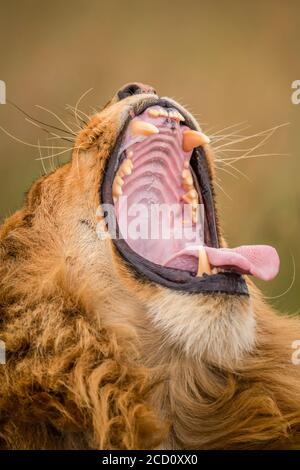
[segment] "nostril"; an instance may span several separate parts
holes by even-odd
[[[141,83],[131,83],[126,85],[119,90],[117,94],[117,95],[120,101],[121,100],[130,96],[143,93],[147,93],[156,94],[156,92],[154,88],[148,85],[145,85]]]

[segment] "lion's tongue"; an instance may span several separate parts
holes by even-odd
[[[235,248],[219,248],[205,247],[208,260],[212,268],[215,267],[231,270],[243,274],[250,274],[262,280],[268,281],[274,278],[278,274],[280,261],[277,252],[273,247],[265,245],[253,245],[251,246],[243,246]],[[199,254],[199,246],[188,246],[175,255],[164,264],[168,266],[183,269],[190,269],[194,271],[197,269]]]
[[[273,247],[265,245],[251,245],[249,246],[243,246],[231,249],[227,248],[218,249],[209,247],[206,247],[206,251],[208,258],[210,264],[215,267],[229,268],[244,274],[250,274],[262,280],[268,281],[274,278],[277,274],[279,270],[279,257],[276,250]]]

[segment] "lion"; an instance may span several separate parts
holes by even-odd
[[[215,176],[213,151],[208,139],[190,112],[172,99],[159,96],[151,86],[133,82],[121,88],[102,110],[96,113],[76,136],[71,161],[37,180],[28,192],[23,208],[8,218],[0,228],[0,338],[6,349],[6,363],[0,366],[0,449],[291,449],[300,447],[300,368],[292,359],[292,343],[300,337],[300,320],[296,317],[280,315],[266,304],[261,293],[251,280],[250,274],[268,280],[277,274],[279,261],[276,251],[268,246],[228,248],[221,231],[215,194]],[[124,196],[130,205],[143,202],[147,208],[158,201],[184,203],[191,209],[187,227],[197,226],[202,233],[201,243],[187,245],[185,238],[164,240],[123,237]],[[102,206],[113,207],[117,236],[112,236],[107,213]],[[198,213],[197,206],[204,207],[204,215]]]

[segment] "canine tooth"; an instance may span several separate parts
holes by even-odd
[[[159,115],[160,114],[158,109],[153,108],[149,108],[148,111],[148,115],[152,117],[158,117]]]
[[[176,114],[177,114],[177,118],[181,121],[185,121],[185,118],[181,115],[182,114],[177,111]]]
[[[155,134],[159,133],[159,131],[157,127],[152,124],[146,122],[141,120],[137,120],[132,122],[131,127],[131,132],[136,135],[144,135],[146,136]]]
[[[199,250],[198,267],[197,276],[201,276],[205,273],[207,274],[211,274],[211,268],[209,263],[208,260],[205,248],[202,246],[198,248],[200,249]]]
[[[207,144],[210,142],[210,139],[203,133],[199,131],[191,130],[187,130],[183,132],[183,140],[182,144],[184,152],[190,152],[193,148]]]

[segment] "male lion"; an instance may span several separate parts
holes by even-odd
[[[213,158],[208,139],[190,113],[172,99],[159,97],[153,88],[139,83],[133,83],[122,88],[100,113],[95,114],[77,137],[71,162],[38,180],[29,191],[23,208],[7,219],[1,228],[0,337],[6,348],[6,364],[0,365],[0,447],[6,449],[134,449],[149,448],[186,449],[264,449],[295,448],[300,446],[300,368],[291,361],[293,341],[300,339],[300,319],[277,315],[263,300],[261,294],[248,278],[249,274],[268,280],[278,272],[278,258],[275,250],[267,246],[227,248],[221,234],[215,202]],[[130,208],[141,202],[147,209],[156,203],[178,204],[172,218],[157,222],[156,229],[166,222],[171,231],[170,239],[124,237],[124,195]],[[203,243],[189,245],[184,237],[175,238],[173,230],[184,204],[189,206],[191,218],[182,222],[203,231]],[[111,237],[107,211],[99,210],[99,204],[111,204],[114,209],[117,236]],[[202,220],[197,209],[199,202],[205,210]]]

